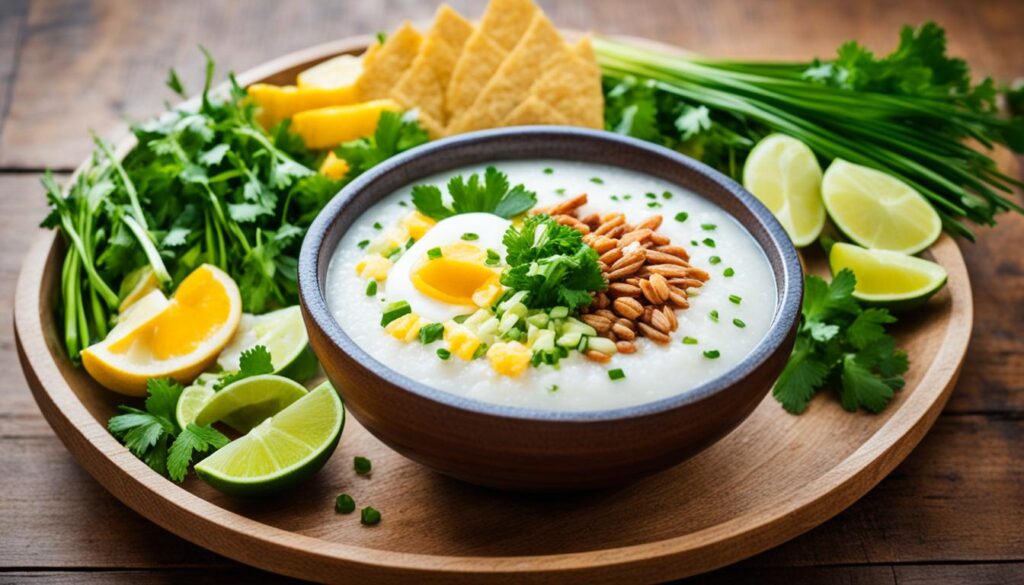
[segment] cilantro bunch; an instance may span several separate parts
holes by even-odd
[[[523,291],[527,292],[524,302],[529,308],[550,308],[558,306],[568,307],[571,312],[592,302],[592,292],[607,289],[607,284],[599,265],[597,252],[582,240],[582,234],[574,228],[562,225],[546,215],[541,214],[527,218],[521,228],[510,227],[502,238],[507,252],[506,259],[507,267],[501,277],[501,283],[510,289],[507,294]]]
[[[855,273],[845,268],[835,275],[831,284],[816,276],[807,276],[801,322],[794,350],[773,390],[773,394],[786,410],[795,414],[803,412],[816,392],[825,386],[837,389],[842,406],[850,412],[861,408],[877,413],[885,408],[893,396],[905,384],[902,375],[908,368],[907,354],[896,349],[894,338],[885,333],[885,326],[897,320],[884,308],[862,308],[852,295],[856,282]]]
[[[175,381],[168,379],[150,379],[147,384],[148,397],[145,402],[145,410],[123,405],[118,407],[121,414],[113,416],[108,423],[108,430],[116,437],[135,455],[157,472],[179,482],[183,481],[196,453],[205,453],[225,446],[230,440],[211,426],[199,426],[191,422],[185,429],[178,427],[175,414],[176,406],[184,388]]]
[[[1000,211],[1024,211],[1010,196],[1015,186],[1024,186],[1020,181],[1001,172],[989,155],[964,143],[969,138],[989,148],[998,143],[1024,153],[1024,118],[1018,113],[1004,116],[997,112],[995,83],[989,78],[973,84],[965,61],[947,56],[945,30],[931,22],[916,28],[907,26],[901,32],[899,45],[891,54],[879,57],[853,41],[841,46],[835,59],[798,63],[742,62],[669,54],[607,39],[594,40],[605,82],[607,128],[665,145],[695,156],[739,180],[743,161],[751,147],[768,132],[782,132],[807,144],[824,161],[840,158],[891,174],[915,188],[936,208],[948,233],[973,238],[968,222],[991,226]]]
[[[468,180],[459,175],[453,176],[447,184],[448,200],[446,200],[438,187],[431,185],[417,185],[412,188],[412,201],[419,212],[438,221],[458,214],[476,212],[486,212],[508,219],[524,213],[536,205],[537,200],[534,192],[526,190],[522,184],[511,187],[507,175],[498,171],[495,167],[490,166],[485,169],[483,181],[478,174],[471,174]]]
[[[339,182],[314,172],[323,153],[306,149],[299,137],[288,132],[288,120],[268,132],[254,121],[254,107],[246,98],[246,92],[230,75],[226,91],[213,91],[214,64],[207,54],[205,83],[198,106],[170,108],[160,116],[131,127],[138,144],[122,159],[99,137],[90,163],[64,193],[48,172],[42,180],[52,209],[42,226],[61,230],[69,246],[62,272],[60,308],[67,352],[76,361],[81,350],[106,336],[120,303],[137,280],[139,268],[148,267],[167,291],[205,262],[223,269],[238,282],[245,312],[257,313],[297,303],[297,257],[304,233],[324,204],[352,179],[384,159],[428,140],[425,132],[415,121],[394,113],[382,114],[375,136],[346,144],[337,149],[350,165],[350,172]],[[166,85],[183,98],[186,92],[173,70]]]

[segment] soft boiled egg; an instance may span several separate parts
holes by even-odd
[[[487,213],[465,213],[446,218],[432,227],[402,255],[389,272],[386,284],[385,295],[388,301],[406,300],[413,312],[431,321],[442,322],[492,304],[503,291],[499,281],[503,262],[488,261],[488,250],[496,252],[503,261],[505,253],[502,239],[511,222],[498,216]]]

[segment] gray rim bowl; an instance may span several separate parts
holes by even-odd
[[[602,422],[635,419],[670,411],[706,400],[746,379],[783,351],[787,357],[800,314],[804,279],[798,255],[780,224],[763,204],[733,180],[702,163],[664,147],[608,132],[564,127],[536,126],[481,131],[432,142],[384,161],[350,183],[324,207],[307,232],[300,252],[298,282],[304,315],[313,340],[315,332],[385,384],[454,410],[510,421]],[[491,404],[438,390],[400,374],[370,356],[344,332],[329,310],[324,292],[327,269],[336,246],[347,229],[371,206],[400,188],[437,173],[486,162],[516,159],[556,159],[588,162],[634,170],[670,181],[716,203],[744,226],[765,253],[775,277],[777,300],[772,323],[767,333],[745,359],[723,375],[675,396],[631,407],[581,412],[548,411]],[[349,404],[357,418],[375,435],[380,413],[362,413],[358,404]],[[471,481],[505,487],[503,482],[470,477],[441,467],[433,457],[427,464]],[[759,392],[758,402],[782,369],[775,365],[769,384]],[[333,358],[322,348],[317,352],[322,363]],[[406,446],[397,450],[423,461]],[[337,389],[348,400],[348,393],[343,385]],[[752,406],[728,430],[745,418]],[[329,376],[332,368],[325,363]]]

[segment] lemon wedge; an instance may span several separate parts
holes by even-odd
[[[118,323],[104,340],[85,349],[81,354],[84,367],[93,378],[109,389],[126,395],[145,396],[147,379],[169,377],[183,383],[189,383],[213,362],[235,333],[241,318],[241,300],[238,286],[225,272],[211,265],[201,265],[182,281],[171,299],[166,299],[159,290],[152,291],[130,306],[121,316]]]
[[[301,72],[297,76],[296,85],[301,88],[335,89],[353,87],[363,71],[363,62],[362,58],[350,55],[341,55],[327,60]]]
[[[822,171],[814,154],[808,146],[799,140],[783,134],[771,134],[758,142],[749,154],[743,170],[743,186],[764,203],[780,222],[795,246],[802,247],[813,243],[821,233],[825,222],[825,209],[821,197]]]

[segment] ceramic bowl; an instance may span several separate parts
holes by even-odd
[[[799,319],[803,276],[797,254],[779,223],[763,205],[734,181],[701,163],[665,148],[607,132],[557,127],[520,127],[467,134],[433,142],[384,161],[352,182],[326,205],[305,236],[299,260],[299,291],[310,342],[327,375],[340,392],[350,413],[372,434],[399,453],[449,476],[495,488],[529,491],[566,491],[615,485],[668,468],[705,449],[738,426],[767,394],[792,350]],[[621,167],[665,179],[706,198],[730,213],[750,232],[767,257],[775,276],[778,300],[770,329],[748,357],[720,377],[671,397],[632,407],[582,412],[547,411],[509,407],[469,399],[423,385],[381,364],[354,343],[332,316],[325,297],[325,280],[330,259],[342,235],[369,207],[396,190],[425,177],[464,166],[509,159],[561,159]]]

